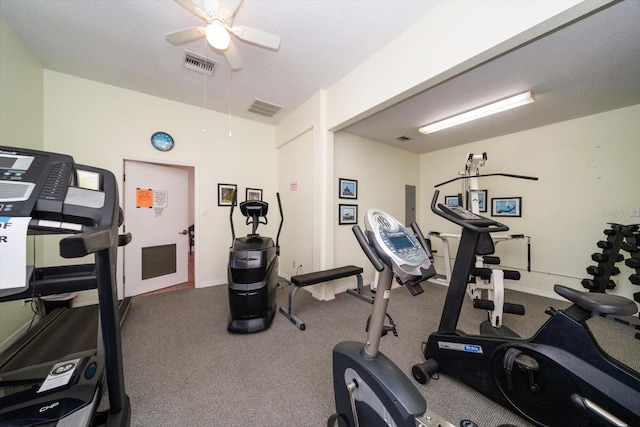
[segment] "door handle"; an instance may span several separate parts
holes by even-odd
[[[183,235],[187,235],[188,233],[188,232],[185,228],[185,230],[182,230],[184,231],[177,233]]]

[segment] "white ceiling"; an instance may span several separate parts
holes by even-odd
[[[245,0],[235,18],[234,25],[244,25],[281,35],[281,48],[275,52],[237,41],[236,45],[243,63],[243,70],[231,73],[224,58],[208,49],[203,41],[176,47],[166,42],[163,35],[182,28],[202,25],[201,21],[172,0],[0,0],[0,15],[41,63],[44,68],[205,108],[275,125],[319,90],[330,86],[437,6],[442,0]],[[348,132],[419,153],[506,134],[586,115],[640,103],[640,0],[625,0],[373,115],[344,129]],[[419,135],[417,128],[438,119],[529,89],[534,91],[537,102],[524,107],[427,136]],[[184,48],[218,61],[219,67],[212,78],[182,68]],[[246,111],[255,97],[285,107],[272,119]],[[412,139],[404,142],[395,139],[401,135]]]
[[[274,125],[319,90],[330,86],[426,14],[442,1],[386,0],[347,1],[329,0],[244,0],[232,24],[256,28],[281,36],[281,45],[278,51],[267,50],[237,40],[233,41],[243,63],[243,69],[231,74],[225,58],[209,49],[203,40],[176,47],[164,40],[164,34],[192,26],[201,26],[205,23],[172,0],[0,0],[0,15],[40,62],[44,68],[205,108]],[[184,49],[212,58],[220,64],[213,78],[182,68]],[[285,107],[272,119],[246,111],[255,97]]]
[[[418,153],[422,153],[525,130],[632,105],[640,104],[640,0],[625,0],[611,6],[447,81],[343,129],[347,132]],[[535,103],[428,135],[418,133],[418,127],[532,89],[536,99]],[[409,141],[397,140],[400,136],[410,137]]]

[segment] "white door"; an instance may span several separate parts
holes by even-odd
[[[125,161],[124,202],[126,231],[131,233],[133,240],[124,248],[125,296],[132,296],[183,283],[188,280],[188,252],[189,248],[188,221],[188,172],[180,168],[133,161]]]

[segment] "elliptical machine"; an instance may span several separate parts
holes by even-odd
[[[632,315],[637,311],[636,303],[624,297],[606,294],[582,292],[556,284],[555,292],[572,302],[572,306],[564,310],[546,309],[551,318],[529,339],[506,337],[470,335],[458,330],[457,326],[469,275],[475,261],[475,252],[481,235],[493,232],[508,231],[508,227],[491,219],[479,216],[461,207],[453,207],[437,203],[439,191],[436,190],[430,207],[434,213],[462,227],[462,235],[438,331],[430,335],[423,353],[432,366],[436,362],[440,372],[466,384],[510,410],[540,426],[640,426],[640,377],[638,373],[605,354],[598,345],[585,322],[595,314]],[[414,376],[420,383],[424,377],[424,363],[413,366]]]
[[[233,202],[231,206],[230,221],[232,235],[228,271],[228,294],[230,309],[228,331],[232,333],[251,333],[269,329],[276,311],[276,293],[278,282],[278,257],[280,252],[279,237],[283,222],[283,216],[279,193],[276,193],[281,219],[275,244],[272,238],[260,236],[256,232],[259,224],[267,224],[268,202],[256,200],[248,200],[240,203],[240,211],[246,218],[246,225],[252,225],[252,232],[245,237],[236,238],[233,221],[233,214],[236,197],[234,192]]]
[[[333,372],[336,413],[329,418],[328,425],[334,425],[336,420],[341,427],[350,426],[374,427],[381,426],[412,427],[435,426],[454,426],[431,412],[426,415],[426,403],[424,398],[401,370],[387,357],[378,350],[380,340],[384,333],[384,324],[392,280],[395,275],[400,283],[412,288],[413,295],[423,292],[419,283],[434,275],[435,271],[426,252],[428,246],[390,215],[377,209],[369,209],[365,218],[367,238],[356,224],[352,229],[361,247],[380,275],[376,297],[373,304],[373,312],[370,319],[366,344],[355,342],[341,342],[333,348]],[[417,225],[413,222],[412,227],[416,229]]]

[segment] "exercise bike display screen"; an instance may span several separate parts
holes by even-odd
[[[381,240],[388,249],[390,253],[402,260],[411,264],[421,263],[424,259],[424,253],[421,247],[417,246],[417,242],[412,239],[406,230],[401,229],[396,232],[392,232],[382,229],[380,233]]]
[[[399,251],[403,249],[411,248],[415,247],[409,238],[403,233],[399,234],[389,235],[389,241],[392,245],[395,250]]]

